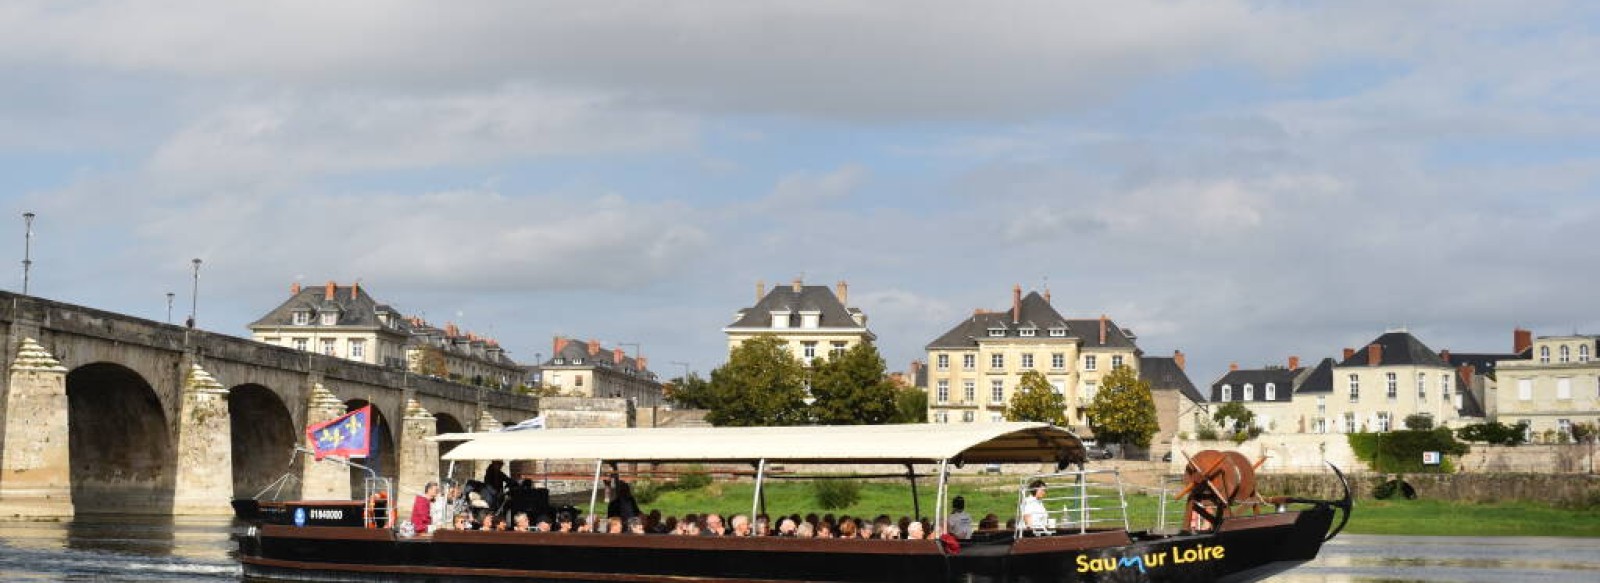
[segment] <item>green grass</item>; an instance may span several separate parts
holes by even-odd
[[[1346,532],[1360,534],[1464,536],[1541,536],[1600,537],[1600,509],[1568,510],[1528,503],[1475,504],[1432,500],[1358,500]],[[860,502],[847,508],[824,511],[817,505],[806,482],[780,481],[765,485],[768,514],[777,515],[818,513],[872,518],[883,513],[895,518],[913,515],[909,488],[903,483],[863,483]],[[666,492],[655,503],[643,505],[647,511],[655,509],[672,516],[717,512],[726,516],[751,513],[752,484],[746,483],[716,483],[700,490]],[[976,484],[951,484],[951,493],[966,497],[968,511],[976,518],[992,512],[1003,522],[1015,516],[1017,482],[1008,480]],[[1130,490],[1127,498],[1132,525],[1136,530],[1154,525],[1159,502],[1155,497],[1135,494]],[[934,483],[918,483],[922,517],[934,515]],[[1168,500],[1169,520],[1176,520],[1179,504]]]

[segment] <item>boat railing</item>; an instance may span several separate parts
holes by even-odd
[[[369,476],[364,479],[364,510],[363,517],[365,526],[369,528],[393,528],[397,526],[393,519],[396,513],[396,503],[394,499],[393,484],[389,478],[380,476]]]
[[[1026,533],[1037,535],[1082,533],[1110,528],[1130,529],[1129,519],[1124,486],[1116,469],[1101,470],[1081,470],[1032,475],[1024,478],[1019,486],[1018,508],[1019,512],[1015,535],[1022,536]],[[1047,495],[1040,499],[1046,510],[1046,524],[1028,528],[1020,513],[1024,500],[1032,494],[1027,486],[1035,480],[1044,481]]]
[[[1181,529],[1184,505],[1181,500],[1176,500],[1172,497],[1182,490],[1183,483],[1167,477],[1157,486],[1143,486],[1129,485],[1124,488],[1134,497],[1152,499],[1153,503],[1128,504],[1129,523],[1133,526],[1144,527],[1150,534],[1167,535],[1177,534]]]

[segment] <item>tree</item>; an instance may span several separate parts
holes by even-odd
[[[1102,386],[1096,394],[1087,410],[1090,428],[1101,442],[1131,443],[1141,448],[1149,447],[1151,438],[1159,429],[1155,406],[1148,381],[1140,379],[1131,367],[1125,365],[1117,367],[1102,379]]]
[[[1434,421],[1432,416],[1427,414],[1420,413],[1408,415],[1404,418],[1403,423],[1406,429],[1411,430],[1429,430],[1433,429]]]
[[[1018,386],[1004,411],[1004,418],[1009,421],[1023,421],[1046,422],[1058,425],[1066,425],[1066,419],[1064,411],[1066,407],[1065,397],[1055,392],[1043,375],[1037,371],[1029,371],[1024,373]]]
[[[1254,419],[1254,413],[1238,401],[1230,401],[1219,407],[1213,414],[1213,418],[1219,425],[1236,433],[1249,430],[1253,425]]]
[[[716,426],[762,426],[803,424],[806,420],[804,372],[799,361],[790,353],[782,340],[770,335],[762,335],[745,341],[731,352],[727,363],[712,371],[709,386],[711,400],[707,421]]]
[[[924,423],[928,421],[928,396],[926,390],[913,386],[904,386],[896,389],[895,400],[896,414],[890,423]]]
[[[875,347],[869,343],[863,342],[823,360],[814,361],[811,378],[811,395],[814,400],[810,407],[811,418],[814,422],[825,425],[880,424],[888,422],[896,416],[895,387],[885,376],[885,364]]]
[[[710,384],[705,378],[691,372],[688,377],[680,377],[672,379],[663,388],[666,397],[679,407],[691,409],[710,409],[713,400],[710,388]]]
[[[1508,426],[1497,421],[1490,421],[1483,423],[1467,425],[1456,430],[1457,437],[1464,441],[1513,446],[1526,443],[1528,423],[1520,421],[1513,425]]]

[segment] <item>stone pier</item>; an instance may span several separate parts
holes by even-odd
[[[183,386],[178,422],[176,477],[174,485],[173,515],[214,515],[230,513],[233,496],[231,422],[228,406],[228,390],[198,364],[191,364]]]
[[[45,516],[70,517],[74,514],[71,490],[68,423],[69,407],[66,392],[66,369],[33,338],[21,338],[16,347],[16,356],[9,368],[9,381],[0,404],[0,414],[5,418],[3,451],[0,455],[0,516],[38,517]]]
[[[308,500],[351,500],[350,468],[332,461],[318,461],[308,458],[303,460],[302,480],[302,496]],[[313,382],[308,400],[307,421],[306,426],[310,427],[337,418],[345,413],[344,403],[330,392],[319,382]],[[303,436],[300,441],[304,442]]]
[[[407,399],[398,453],[398,470],[395,498],[399,511],[398,515],[403,521],[410,518],[412,503],[416,495],[422,494],[427,483],[439,481],[439,462],[438,443],[426,439],[437,434],[436,421],[432,413],[414,399]]]

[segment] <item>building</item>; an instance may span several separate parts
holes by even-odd
[[[1031,292],[1024,298],[1020,286],[1014,286],[1011,309],[1002,311],[979,310],[927,345],[929,373],[929,419],[933,422],[995,422],[1003,420],[1004,407],[1026,371],[1039,371],[1067,402],[1066,416],[1071,424],[1084,424],[1083,408],[1089,404],[1103,376],[1118,366],[1140,367],[1140,353],[1132,333],[1103,316],[1097,319],[1066,319],[1051,306],[1049,293]]]
[[[582,341],[558,336],[553,338],[552,356],[539,366],[541,379],[545,386],[560,390],[564,395],[591,397],[617,397],[630,399],[639,407],[654,407],[664,404],[663,388],[655,373],[648,370],[646,357],[638,355],[630,357],[620,348],[605,349],[597,340]]]
[[[520,368],[495,341],[459,332],[453,324],[441,329],[433,328],[419,318],[408,318],[390,306],[376,302],[359,283],[342,287],[331,281],[323,286],[302,288],[298,283],[292,285],[288,299],[249,326],[252,339],[259,342],[361,362],[447,378],[460,382],[485,386],[513,387],[523,374]]]
[[[1545,336],[1532,339],[1529,331],[1518,330],[1516,348],[1520,348],[1526,340],[1528,357],[1521,357],[1524,351],[1516,351],[1519,357],[1499,361],[1497,365],[1496,418],[1503,423],[1528,422],[1530,441],[1542,441],[1551,438],[1559,442],[1562,435],[1570,437],[1572,425],[1579,422],[1600,423],[1600,336],[1588,335]]]
[[[770,335],[779,338],[804,365],[809,367],[814,359],[828,354],[841,353],[857,344],[873,342],[877,337],[867,328],[867,317],[860,309],[848,307],[848,283],[839,281],[834,291],[825,286],[808,286],[796,278],[791,285],[775,287],[768,293],[763,282],[757,282],[755,305],[738,311],[734,322],[723,329],[728,338],[730,352],[745,341],[760,335]]]
[[[1139,367],[1141,378],[1149,383],[1156,408],[1159,431],[1152,437],[1150,452],[1152,459],[1158,459],[1160,455],[1168,452],[1174,437],[1181,431],[1181,419],[1185,415],[1201,409],[1206,399],[1187,376],[1185,356],[1181,351],[1175,351],[1172,357],[1141,356]]]
[[[1280,424],[1280,431],[1318,433],[1381,432],[1404,429],[1403,420],[1410,415],[1421,414],[1432,418],[1436,426],[1446,426],[1463,418],[1482,419],[1482,408],[1472,394],[1459,389],[1456,368],[1407,331],[1388,331],[1360,349],[1345,349],[1342,360],[1331,367],[1330,384],[1325,393],[1321,386],[1295,393],[1292,410],[1296,420],[1305,419],[1305,429],[1298,429],[1298,423]]]
[[[1299,357],[1290,355],[1285,366],[1271,366],[1255,369],[1241,369],[1235,364],[1230,365],[1230,370],[1217,379],[1210,387],[1209,401],[1216,404],[1239,401],[1255,414],[1254,424],[1264,431],[1279,433],[1328,433],[1328,401],[1332,392],[1332,375],[1336,362],[1330,358],[1323,359],[1315,367],[1302,367]]]

